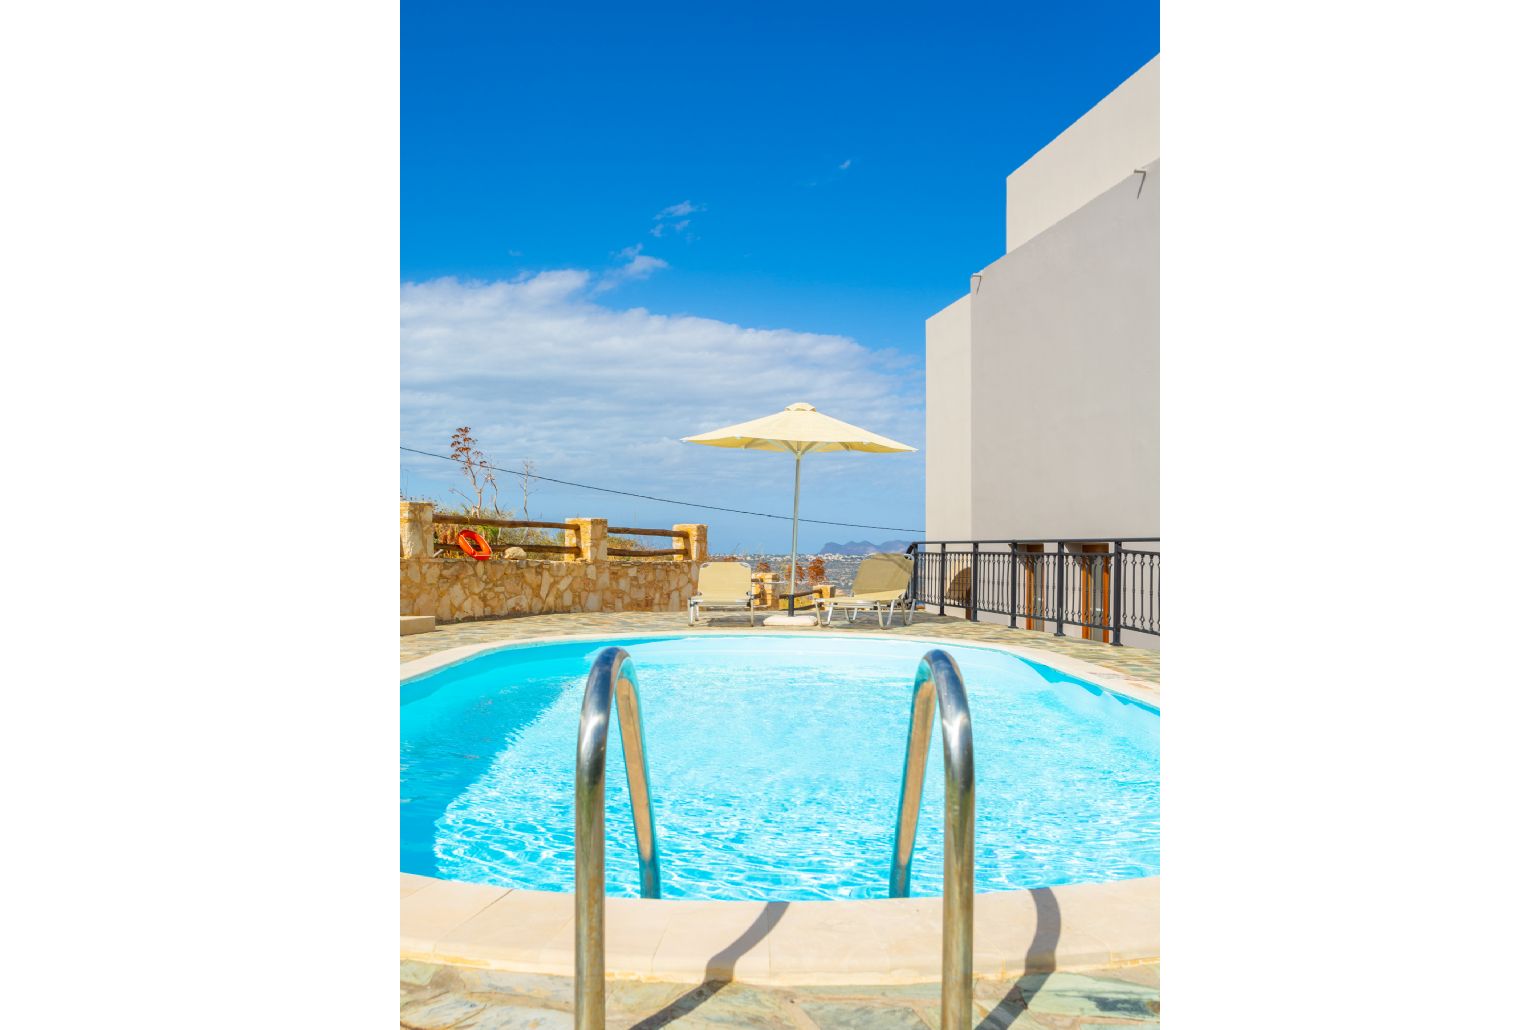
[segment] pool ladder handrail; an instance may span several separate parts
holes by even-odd
[[[589,674],[582,705],[577,752],[575,819],[575,1022],[577,1030],[603,1030],[605,1023],[605,757],[612,700],[619,711],[622,744],[638,852],[642,898],[660,898],[660,874],[639,694],[631,658],[624,648],[607,647],[596,657]]]
[[[942,1030],[972,1028],[975,774],[970,712],[964,682],[953,657],[937,648],[924,654],[917,670],[912,699],[910,725],[890,873],[890,898],[909,896],[910,871],[935,711],[940,710],[945,772],[945,838],[942,959]]]
[[[945,771],[945,835],[942,979],[942,1030],[971,1028],[974,859],[974,766],[970,715],[964,683],[952,657],[940,649],[929,651],[917,667],[890,877],[890,898],[908,897],[912,857],[935,711],[940,710]],[[660,878],[639,698],[634,668],[625,649],[610,646],[599,654],[590,671],[581,712],[577,763],[575,856],[576,894],[575,1022],[577,1030],[603,1030],[605,1021],[604,972],[604,805],[605,757],[611,700],[620,710],[623,749],[637,841],[642,897],[659,898]]]

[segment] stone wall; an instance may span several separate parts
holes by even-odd
[[[687,598],[695,592],[700,566],[698,561],[614,560],[551,561],[495,558],[483,562],[454,558],[404,558],[400,558],[400,615],[432,615],[441,623],[488,617],[559,612],[684,611]]]
[[[675,524],[665,550],[678,550],[680,554],[642,558],[609,557],[608,550],[608,522],[599,518],[567,518],[563,535],[572,551],[553,560],[502,557],[503,548],[494,547],[494,557],[481,562],[460,557],[437,558],[432,503],[403,501],[400,508],[401,540],[400,615],[431,615],[439,622],[502,616],[559,612],[684,611],[698,581],[700,564],[707,558],[707,527],[702,524]]]

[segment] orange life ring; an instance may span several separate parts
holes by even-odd
[[[456,535],[456,541],[464,552],[466,554],[477,560],[489,560],[491,556],[491,549],[487,541],[476,531],[469,529],[463,529]]]

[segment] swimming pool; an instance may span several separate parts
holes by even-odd
[[[401,870],[410,873],[508,887],[570,892],[573,884],[573,773],[579,706],[591,659],[606,646],[618,643],[632,654],[641,694],[662,873],[662,897],[785,901],[885,898],[914,671],[921,655],[937,644],[909,639],[837,638],[760,632],[525,644],[487,652],[401,684]],[[972,711],[977,785],[976,890],[984,892],[1154,876],[1159,868],[1158,711],[1005,651],[945,643],[965,677]],[[608,893],[637,897],[638,873],[619,740],[610,747],[606,815]],[[940,895],[942,848],[940,734],[935,734],[912,869],[913,896]]]

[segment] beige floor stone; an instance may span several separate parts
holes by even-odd
[[[418,616],[402,615],[400,619],[400,636],[406,636],[434,631],[436,621],[433,616]]]
[[[483,885],[437,880],[415,891],[400,901],[403,955],[427,957],[432,954],[435,944],[465,922],[507,893],[507,889]]]
[[[576,917],[570,905],[549,905],[540,892],[510,890],[449,930],[433,943],[432,952],[436,960],[448,962],[464,961],[473,963],[500,962],[515,966],[532,954],[555,950],[563,957],[571,956]]]

